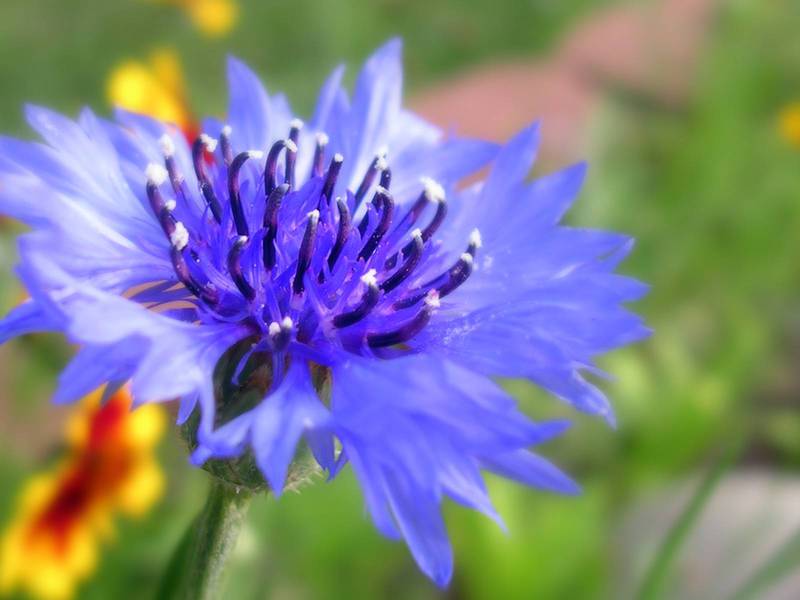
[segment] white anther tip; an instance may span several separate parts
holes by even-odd
[[[482,238],[479,229],[475,228],[470,234],[469,240],[469,244],[477,248],[482,248]]]
[[[200,135],[201,142],[205,148],[208,152],[213,153],[216,149],[218,144],[217,140],[208,135],[204,133]]]
[[[379,156],[375,164],[375,166],[376,170],[380,171],[384,171],[388,169],[388,163],[385,157],[386,156]]]
[[[389,151],[388,146],[384,145],[380,147],[379,147],[376,153],[378,157],[383,159],[385,160],[387,156]]]
[[[336,153],[333,158],[334,162],[342,163],[344,160],[344,158],[342,154],[338,153]]]
[[[189,239],[189,233],[183,224],[179,221],[175,223],[175,228],[170,235],[170,241],[174,248],[178,250],[183,250],[188,245]]]
[[[166,169],[162,165],[155,163],[149,163],[145,170],[145,175],[148,181],[158,186],[164,183],[168,176]]]
[[[431,308],[439,308],[441,305],[439,294],[437,290],[430,290],[426,296],[424,301],[426,305]]]
[[[249,158],[256,160],[260,160],[264,157],[264,153],[262,151],[258,150],[249,150],[248,153]]]
[[[268,326],[268,332],[271,337],[275,337],[280,334],[281,330],[281,326],[278,322],[274,321]]]
[[[473,263],[474,259],[472,255],[468,253],[462,253],[459,259],[469,265]]]
[[[318,145],[322,146],[326,146],[329,142],[329,136],[323,132],[320,132],[316,134],[316,140]]]
[[[440,202],[444,200],[446,196],[444,188],[437,182],[433,179],[428,177],[422,177],[420,180],[423,186],[426,195],[431,201]]]
[[[288,316],[286,316],[282,319],[281,323],[281,327],[285,330],[291,330],[294,326],[293,320]]]
[[[164,134],[159,138],[158,143],[160,148],[165,157],[170,157],[174,155],[176,148],[173,140],[168,134]]]
[[[224,125],[221,130],[221,134],[229,138],[232,133],[232,129],[230,125]]]
[[[376,193],[379,194],[386,196],[390,196],[391,195],[390,191],[386,188],[382,186],[378,185],[377,187],[376,185]]]
[[[422,230],[419,228],[415,228],[411,233],[411,237],[414,239],[421,239],[422,237]]]
[[[298,118],[295,118],[291,120],[289,125],[291,129],[295,129],[299,130],[303,128],[305,124],[304,121]]]
[[[290,139],[286,139],[285,142],[286,149],[290,152],[295,153],[298,151],[297,144],[296,146],[295,142]]]
[[[169,200],[165,202],[164,207],[167,211],[171,212],[176,208],[176,204],[175,200]]]
[[[370,269],[364,274],[360,277],[361,282],[368,286],[372,286],[377,285],[377,280],[376,276],[377,272],[375,269]]]
[[[307,217],[311,220],[318,220],[320,215],[319,209],[315,209],[307,213]]]

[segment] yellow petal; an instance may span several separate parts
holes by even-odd
[[[787,106],[781,113],[779,117],[779,131],[783,138],[800,149],[800,102],[796,102]]]
[[[230,32],[238,21],[239,8],[234,0],[192,0],[186,3],[185,7],[192,21],[201,32],[210,37],[220,37]]]

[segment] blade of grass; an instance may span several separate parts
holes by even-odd
[[[721,479],[733,464],[739,453],[742,443],[735,443],[725,449],[720,457],[712,466],[699,484],[693,495],[664,538],[643,579],[636,596],[637,600],[656,600],[663,595],[665,585],[673,563],[680,551],[683,544],[699,518]]]
[[[772,585],[777,583],[795,569],[800,567],[800,530],[797,530],[754,572],[732,596],[730,600],[746,600],[760,597],[760,593],[764,591]]]

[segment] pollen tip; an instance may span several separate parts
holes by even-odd
[[[289,124],[291,129],[298,129],[298,130],[303,128],[305,124],[304,121],[298,118],[293,118],[290,122]]]
[[[224,136],[228,137],[232,134],[232,129],[230,125],[226,125],[222,127],[221,132]]]
[[[415,228],[411,233],[411,237],[414,239],[421,239],[422,237],[422,230],[419,228]]]
[[[158,143],[161,150],[165,157],[171,157],[175,154],[176,148],[173,139],[169,135],[165,133],[159,138]]]
[[[376,185],[376,193],[379,194],[386,196],[390,196],[390,191],[386,188],[382,186],[378,185],[377,187]]]
[[[239,235],[237,238],[236,243],[239,244],[243,244],[247,242],[249,238],[248,237],[247,235]]]
[[[175,223],[175,227],[170,236],[170,241],[174,248],[178,250],[183,250],[188,245],[189,239],[189,234],[182,222],[179,221]]]
[[[176,201],[171,199],[167,201],[166,201],[164,205],[164,207],[167,211],[172,212],[176,207]]]
[[[482,238],[479,229],[475,228],[470,234],[469,241],[470,245],[472,245],[476,248],[482,248]]]
[[[373,286],[377,285],[377,279],[376,277],[377,273],[376,269],[370,269],[360,277],[361,282],[369,286]]]
[[[145,170],[145,175],[148,181],[158,186],[159,186],[165,182],[168,176],[168,172],[162,165],[155,163],[149,163]]]
[[[376,153],[378,157],[383,159],[386,160],[389,151],[388,146],[384,145],[380,147],[379,147]]]
[[[285,146],[288,151],[294,153],[296,153],[298,150],[297,146],[294,141],[290,139],[286,139],[285,141],[284,139]]]
[[[217,147],[218,141],[207,134],[204,133],[200,135],[200,139],[203,145],[208,152],[213,153]]]
[[[460,259],[462,261],[466,263],[467,264],[472,264],[474,260],[473,256],[470,254],[465,252],[461,254]]]
[[[248,153],[249,158],[256,160],[261,160],[264,156],[264,155],[263,151],[257,150],[249,150]]]
[[[268,332],[270,336],[274,338],[280,334],[281,330],[281,324],[276,321],[274,321],[269,324],[268,328]]]
[[[424,187],[424,191],[429,200],[433,202],[441,202],[445,200],[446,196],[445,190],[438,182],[431,178],[427,177],[422,177],[420,181]]]
[[[293,320],[288,316],[286,316],[281,320],[281,325],[282,329],[287,330],[291,330],[294,326]]]
[[[317,209],[315,209],[307,213],[307,217],[311,220],[318,220],[320,215],[320,211]]]
[[[333,161],[338,163],[342,163],[344,160],[344,158],[342,154],[338,153],[336,153],[333,158]]]
[[[441,305],[439,293],[436,289],[431,290],[427,293],[424,301],[426,305],[431,308],[439,308]]]
[[[320,132],[316,134],[316,140],[318,145],[322,146],[326,146],[329,142],[329,137],[326,133],[322,132]]]

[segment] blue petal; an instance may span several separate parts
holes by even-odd
[[[427,490],[416,488],[396,472],[388,471],[387,475],[388,499],[398,525],[420,569],[440,587],[446,586],[452,577],[453,563],[452,550],[448,540],[444,522],[441,515],[437,499]]]
[[[29,300],[13,309],[0,322],[0,345],[13,338],[24,334],[59,330],[63,321],[56,315],[43,309],[41,305],[31,300]]]
[[[256,75],[244,63],[233,57],[228,57],[228,79],[229,91],[228,122],[232,129],[231,139],[236,151],[257,150],[264,150],[274,138],[285,134],[276,130],[272,115],[272,103],[265,89]]]
[[[297,444],[304,431],[318,428],[324,425],[328,418],[327,411],[318,399],[312,384],[307,366],[299,361],[294,361],[279,388],[265,399],[254,412],[252,442],[258,465],[269,483],[274,494],[278,497],[282,493],[289,466],[294,457]]]
[[[575,482],[564,474],[552,464],[533,453],[525,450],[518,450],[511,453],[496,455],[482,458],[481,462],[485,468],[504,477],[515,480],[526,485],[563,494],[574,495],[580,493],[580,488]]]

